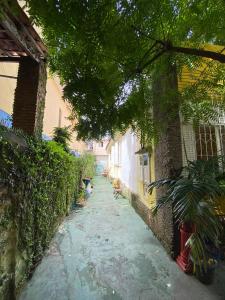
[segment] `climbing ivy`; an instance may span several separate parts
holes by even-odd
[[[41,258],[53,235],[57,226],[65,215],[68,214],[71,204],[78,198],[80,186],[81,177],[85,176],[85,172],[93,169],[93,159],[88,156],[77,158],[64,151],[62,147],[53,141],[49,142],[41,141],[36,139],[12,132],[0,127],[0,185],[7,187],[11,203],[10,213],[3,217],[13,220],[17,234],[17,244],[18,250],[26,264],[26,271],[28,275],[37,261]],[[7,224],[6,219],[2,225]]]

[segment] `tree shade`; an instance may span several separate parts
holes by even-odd
[[[164,60],[169,61],[172,65],[176,64],[179,72],[184,65],[190,68],[197,68],[201,58],[208,58],[216,62],[209,72],[214,72],[213,76],[204,77],[205,90],[214,88],[219,80],[224,80],[224,71],[225,53],[223,48],[219,50],[203,48],[204,44],[225,45],[224,37],[225,27],[224,17],[225,13],[225,6],[223,0],[214,1],[210,0],[124,0],[94,0],[90,1],[66,0],[49,1],[43,0],[27,0],[26,4],[30,14],[37,24],[42,26],[44,35],[49,49],[49,59],[51,70],[59,74],[63,83],[65,97],[72,105],[79,122],[77,128],[80,138],[98,138],[108,133],[112,134],[117,130],[123,131],[130,125],[139,132],[150,135],[155,131],[150,111],[152,106],[152,74],[163,73]],[[183,100],[186,115],[193,110]],[[196,95],[201,95],[199,88],[195,87]],[[173,97],[168,97],[167,102],[171,102]],[[189,95],[184,95],[190,99]]]

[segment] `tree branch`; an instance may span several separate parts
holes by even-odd
[[[135,26],[133,25],[131,25],[131,28],[137,32],[141,35],[147,37],[149,39],[150,39],[163,46],[165,45],[165,42],[161,40],[158,40],[151,36],[145,33]]]
[[[145,59],[146,57],[147,59],[147,57],[151,52],[155,52],[154,48],[156,47],[158,43],[156,41],[145,53],[139,63],[140,66],[141,64]]]
[[[181,53],[189,55],[191,55],[208,58],[218,61],[221,63],[225,63],[225,54],[219,53],[212,51],[201,49],[191,48],[181,47],[177,47],[170,45],[166,45],[167,52],[168,51],[179,53]]]
[[[153,62],[164,53],[167,51],[164,49],[163,49],[160,51],[148,61],[141,67],[142,68],[136,71],[140,73],[145,69],[145,68]]]
[[[225,63],[225,54],[220,53],[222,52],[218,52],[207,50],[194,48],[180,47],[173,46],[170,41],[165,41],[156,39],[150,36],[143,32],[138,28],[136,26],[132,25],[131,27],[140,34],[154,41],[155,41],[155,43],[159,45],[165,50],[164,52],[170,51],[171,52],[182,53],[184,54],[197,56],[202,57],[209,58],[213,60],[219,61],[221,63]],[[151,64],[151,59],[150,62]]]

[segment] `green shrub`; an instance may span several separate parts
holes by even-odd
[[[81,166],[82,174],[82,178],[88,177],[92,177],[91,178],[95,175],[95,157],[93,155],[89,154],[84,154],[81,158]]]

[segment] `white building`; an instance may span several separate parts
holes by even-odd
[[[101,174],[104,170],[108,169],[108,154],[106,150],[107,145],[109,141],[109,139],[107,138],[105,138],[99,141],[91,141],[87,142],[87,151],[95,156],[96,160],[96,170],[97,174]]]
[[[142,149],[137,135],[130,130],[129,130],[123,135],[118,135],[113,139],[110,140],[107,146],[108,158],[108,164],[109,176],[120,180],[123,191],[130,199],[132,195],[138,195],[142,200],[145,203],[149,206],[151,203],[152,198],[147,192],[147,184],[151,181],[150,166],[150,162],[148,150]]]

